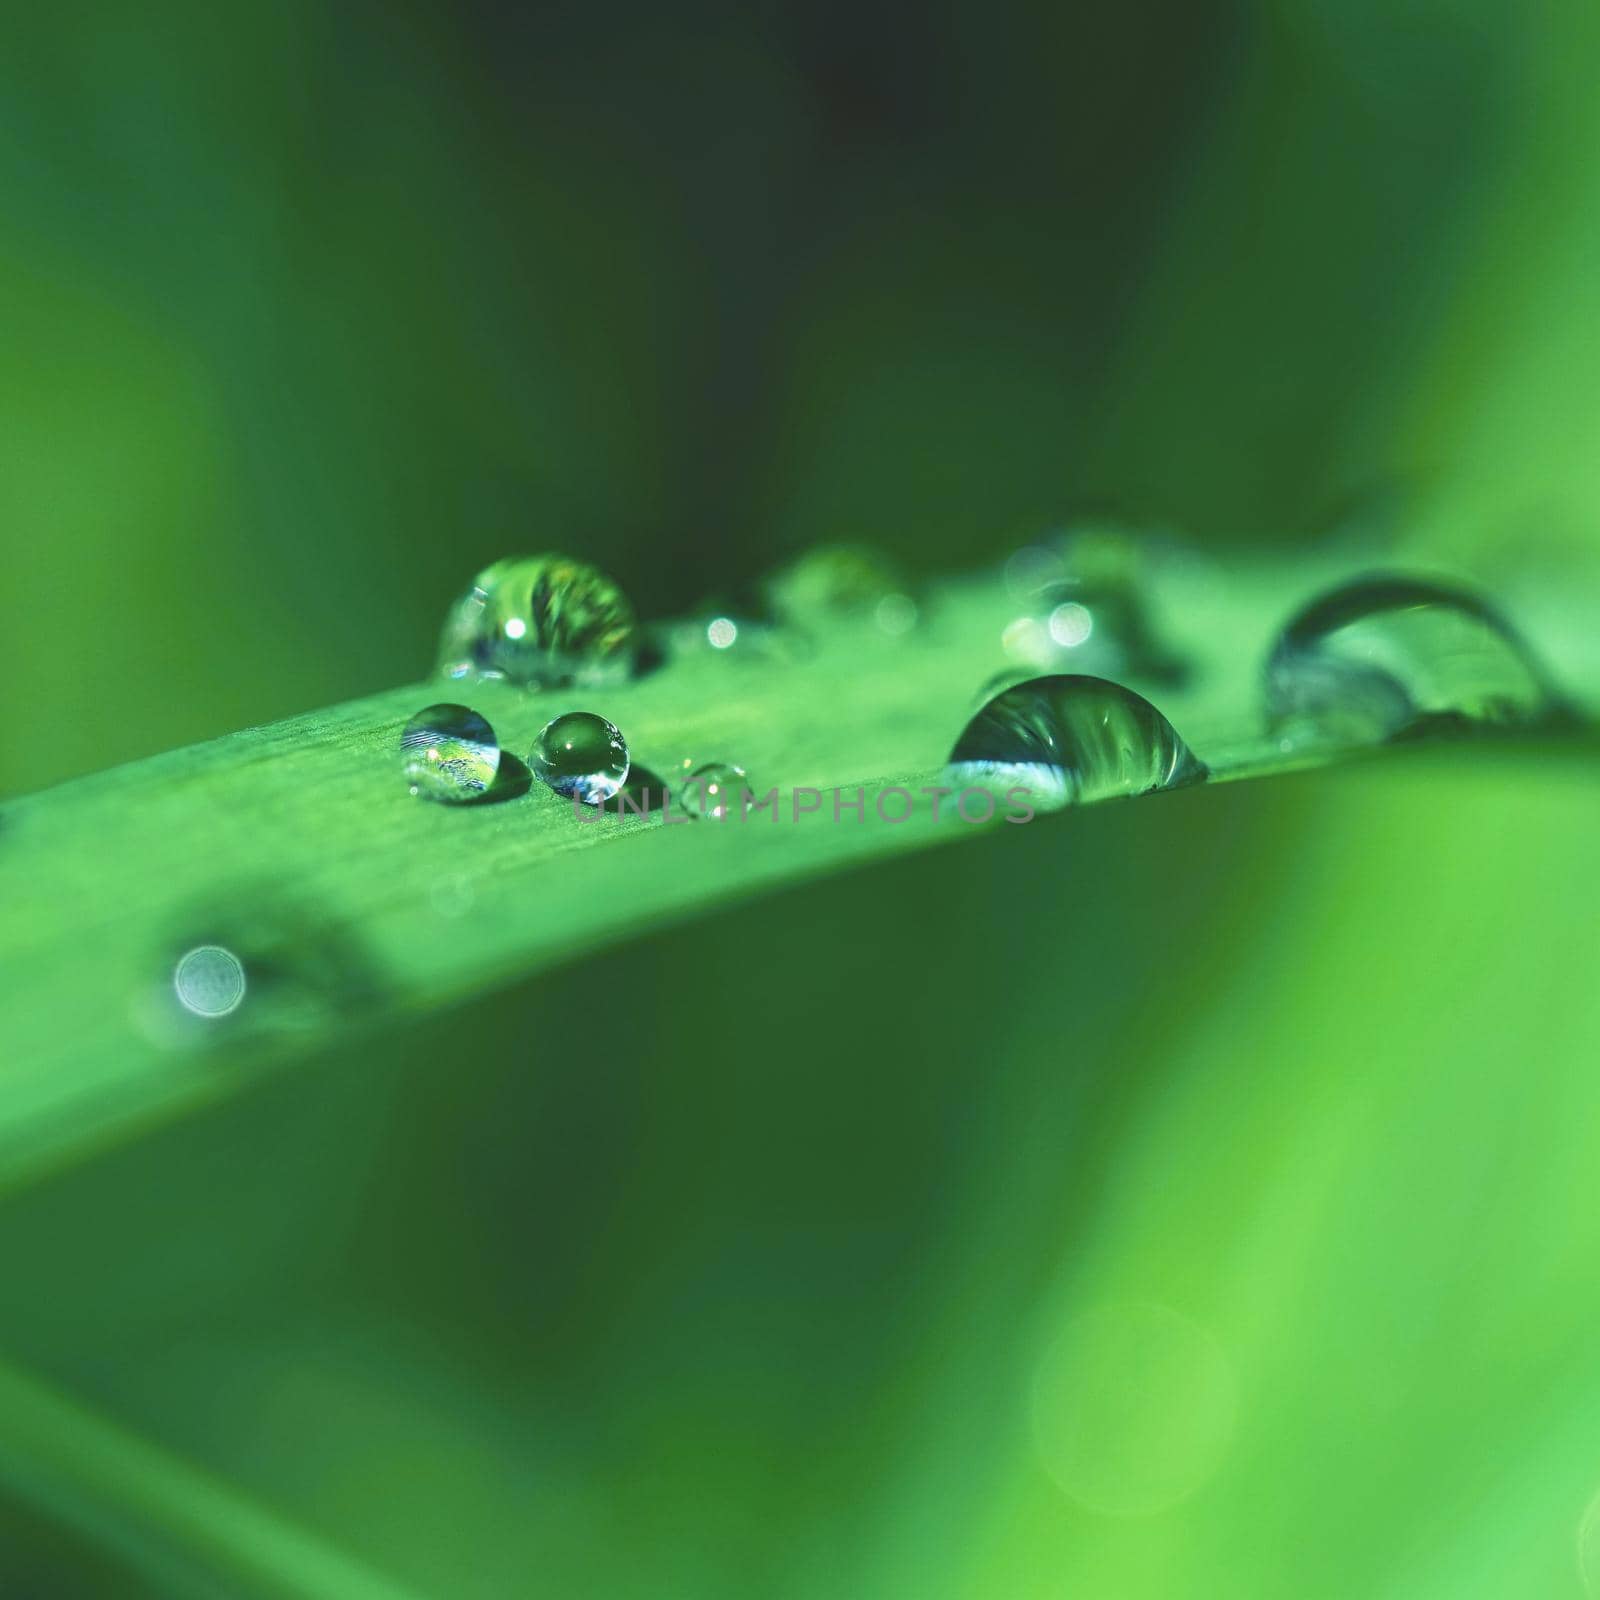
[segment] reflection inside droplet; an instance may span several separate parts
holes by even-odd
[[[1227,1355],[1206,1330],[1165,1305],[1114,1303],[1097,1307],[1071,1321],[1037,1368],[1032,1397],[1032,1421],[1036,1445],[1046,1470],[1065,1494],[1086,1508],[1108,1515],[1137,1516],[1158,1512],[1190,1495],[1215,1473],[1231,1444],[1237,1414],[1237,1384]]]
[[[244,999],[247,987],[244,964],[233,952],[220,945],[201,945],[184,953],[177,962],[173,977],[174,990],[181,1005],[194,1016],[217,1020],[236,1011]]]
[[[493,728],[479,713],[469,707],[446,703],[426,707],[411,718],[403,728],[400,743],[402,772],[412,795],[444,803],[458,803],[478,798],[487,792],[500,769],[501,753]]]

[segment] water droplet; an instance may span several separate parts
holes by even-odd
[[[469,801],[486,793],[499,770],[501,752],[492,727],[480,714],[462,705],[445,703],[428,706],[410,719],[403,729],[400,742],[402,769],[412,794],[447,803]]]
[[[1115,797],[1136,795],[1202,781],[1207,772],[1161,713],[1145,699],[1120,685],[1086,676],[1052,674],[1004,689],[974,716],[959,737],[949,759],[959,778],[996,787],[1022,787],[1043,804],[1088,803]]]
[[[439,671],[449,678],[500,677],[519,685],[542,687],[611,685],[627,677],[634,662],[636,639],[634,610],[615,583],[590,565],[557,555],[506,558],[485,569],[449,614],[441,641]]]
[[[733,619],[723,616],[719,616],[712,619],[706,627],[706,638],[713,649],[724,650],[732,647],[739,637],[739,626]]]
[[[245,996],[247,985],[244,965],[238,955],[222,945],[206,944],[186,951],[178,960],[173,975],[174,992],[184,1009],[195,1016],[210,1019],[222,1018],[237,1010]]]
[[[892,594],[904,594],[905,585],[892,563],[879,552],[857,545],[825,545],[812,548],[767,581],[766,592],[774,613],[784,622],[806,625],[827,617],[872,613],[881,600]]]
[[[1237,1380],[1227,1355],[1205,1329],[1164,1305],[1112,1302],[1092,1309],[1071,1321],[1037,1368],[1032,1395],[1032,1427],[1040,1457],[1053,1480],[1073,1501],[1103,1514],[1134,1517],[1158,1512],[1189,1496],[1218,1470],[1232,1442],[1237,1416]]]
[[[595,806],[610,800],[620,791],[629,774],[630,760],[625,738],[617,727],[597,714],[579,711],[565,714],[546,724],[536,739],[527,762],[532,774],[559,794]]]
[[[1476,596],[1435,583],[1381,576],[1349,583],[1315,600],[1288,623],[1266,667],[1267,712],[1274,736],[1292,747],[1369,745],[1412,733],[1532,724],[1556,713],[1558,706],[1529,650],[1506,621]]]
[[[743,795],[749,788],[748,776],[743,768],[729,763],[713,762],[696,768],[682,786],[681,799],[689,815],[708,820],[726,820],[740,815]]]

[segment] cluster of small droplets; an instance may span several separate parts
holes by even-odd
[[[1116,528],[1089,526],[1024,547],[1005,564],[1005,586],[1021,610],[1004,629],[1001,643],[1014,665],[991,680],[948,760],[963,777],[1030,779],[1046,803],[1092,800],[1196,783],[1207,771],[1153,703],[1116,680],[1116,674],[1176,683],[1183,670],[1158,639],[1148,608],[1144,546]],[[1267,722],[1280,748],[1369,744],[1422,728],[1523,724],[1556,714],[1559,705],[1528,650],[1504,621],[1475,597],[1434,584],[1365,578],[1309,605],[1283,630],[1266,669]],[[633,661],[633,611],[614,584],[584,564],[549,556],[502,561],[484,571],[451,615],[441,664],[453,676],[503,677],[532,687],[604,679]],[[761,619],[716,609],[672,636],[682,645],[737,655],[749,640],[805,639],[805,628],[833,619],[868,616],[883,633],[895,637],[915,627],[920,610],[892,563],[858,546],[824,546],[810,551],[765,583]],[[469,707],[446,703],[427,707],[408,722],[400,738],[403,768],[412,794],[451,804],[488,795],[500,768],[500,746],[487,720]],[[627,742],[615,724],[593,711],[572,710],[545,723],[529,752],[527,767],[550,791],[584,805],[601,807],[621,794],[633,768]],[[679,800],[691,817],[719,820],[741,813],[748,796],[747,774],[736,764],[718,761],[683,766]],[[1039,670],[1069,664],[1095,671]]]

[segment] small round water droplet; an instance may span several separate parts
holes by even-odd
[[[948,758],[957,778],[998,788],[1024,787],[1041,805],[1083,803],[1177,787],[1204,780],[1207,771],[1161,713],[1145,699],[1118,684],[1088,676],[1054,675],[1031,679],[1001,691],[970,720]]]
[[[447,803],[467,802],[485,793],[494,781],[499,766],[501,750],[491,725],[479,713],[460,705],[444,703],[427,707],[413,716],[403,729],[400,742],[402,770],[412,794]]]
[[[1274,736],[1292,747],[1369,745],[1411,733],[1531,724],[1556,713],[1557,705],[1534,658],[1509,624],[1475,595],[1441,585],[1403,578],[1373,577],[1347,584],[1313,601],[1290,622],[1277,642],[1266,667],[1267,714]]]
[[[718,650],[730,649],[736,642],[739,636],[739,625],[732,619],[725,616],[719,616],[712,619],[706,626],[706,638],[711,647]]]
[[[506,558],[485,569],[449,614],[441,641],[439,671],[449,678],[500,677],[522,686],[555,687],[571,684],[602,686],[620,682],[631,671],[635,650],[635,619],[632,607],[615,583],[590,565],[558,555]]]
[[[744,795],[749,789],[748,777],[744,769],[730,763],[712,762],[695,769],[682,786],[681,798],[687,812],[697,818],[720,821],[739,816]]]
[[[208,1019],[219,1019],[236,1011],[245,998],[247,984],[244,963],[233,951],[221,945],[206,944],[187,951],[178,959],[173,976],[174,991],[181,1006],[192,1015]]]
[[[829,616],[869,613],[889,594],[904,594],[905,586],[893,564],[878,551],[855,545],[826,545],[813,548],[768,580],[766,590],[774,613],[785,622],[810,624]]]
[[[597,714],[579,711],[565,714],[548,723],[536,738],[527,763],[532,773],[557,793],[596,806],[610,800],[624,787],[631,765],[625,738],[617,727]]]

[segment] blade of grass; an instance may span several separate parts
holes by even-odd
[[[823,808],[794,819],[790,791],[932,786],[983,685],[1008,664],[1000,636],[1017,609],[996,577],[948,583],[927,596],[921,626],[892,639],[863,619],[837,619],[818,631],[801,662],[758,650],[690,651],[658,671],[607,692],[525,694],[500,685],[420,684],[142,761],[10,803],[0,814],[0,970],[8,1051],[0,1082],[0,1188],[18,1184],[189,1104],[233,1091],[257,1069],[306,1051],[331,1029],[431,1010],[671,920],[719,914],[780,885],[983,831],[920,798],[906,822]],[[579,707],[601,711],[625,730],[637,767],[675,782],[688,762],[737,761],[758,794],[781,787],[784,808],[735,823],[576,818],[570,805],[537,786],[496,803],[444,808],[411,798],[398,775],[398,729],[423,704],[466,699],[492,721],[506,750],[520,757],[549,717]],[[1226,585],[1171,574],[1158,596],[1170,635],[1195,665],[1187,687],[1175,692],[1134,679],[1223,778],[1287,765],[1259,733],[1256,674],[1278,624],[1332,573],[1304,564],[1230,575]],[[269,978],[232,1019],[207,1024],[181,1017],[171,994],[174,953],[206,940],[239,945]]]

